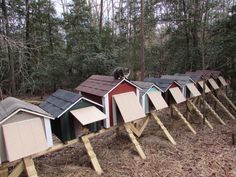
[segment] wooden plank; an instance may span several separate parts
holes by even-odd
[[[214,116],[221,124],[226,125],[225,123],[220,117],[213,109],[206,101],[202,99],[202,100],[205,105],[210,111]]]
[[[87,153],[88,154],[94,169],[95,169],[95,170],[100,176],[103,172],[103,171],[99,163],[96,155],[88,138],[88,137],[85,136],[81,138],[83,142],[86,149]]]
[[[176,145],[176,142],[175,141],[167,129],[158,117],[155,113],[156,112],[152,112],[151,114],[152,116],[156,121],[159,126],[160,126],[164,133],[172,144],[175,145]]]
[[[91,138],[95,136],[97,136],[104,133],[111,131],[118,128],[118,126],[114,126],[108,129],[102,129],[99,131],[95,133],[91,133],[87,135],[86,135],[83,137]]]
[[[23,159],[26,172],[28,177],[38,177],[36,169],[34,163],[33,159],[29,157]]]
[[[196,132],[191,125],[186,119],[183,115],[178,109],[175,105],[172,105],[173,111],[174,109],[180,119],[182,119],[184,122],[188,127],[193,134],[196,134]]]
[[[0,168],[0,177],[8,177],[8,168]]]
[[[129,125],[127,124],[124,125],[124,126],[132,142],[135,146],[135,147],[138,152],[138,153],[142,159],[146,159],[146,156],[143,151],[140,145],[136,139],[133,133],[130,129]]]
[[[220,94],[221,92],[221,94],[233,108],[236,112],[236,107],[233,102],[229,99],[225,93],[221,91]]]
[[[204,117],[204,116],[200,111],[192,102],[193,101],[188,100],[187,102],[190,106],[190,107],[194,108],[193,109],[199,116],[203,121]],[[205,121],[208,127],[213,130],[213,127],[209,121],[205,118]]]
[[[211,93],[210,94],[211,96],[218,104],[229,116],[231,119],[235,119],[235,118],[223,104]]]
[[[144,120],[141,126],[142,127],[137,127],[133,124],[135,123],[128,123],[129,127],[137,137],[140,137],[145,129],[149,121],[149,117],[147,116]]]
[[[24,163],[22,160],[14,169],[8,177],[18,177],[24,170]]]

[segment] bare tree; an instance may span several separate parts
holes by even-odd
[[[101,0],[100,3],[100,14],[99,27],[99,33],[101,34],[102,29],[103,17],[103,0]]]
[[[9,44],[7,42],[7,52],[9,64],[10,72],[11,91],[11,94],[14,95],[16,94],[16,90],[15,75],[14,63],[12,55],[12,50]],[[9,36],[9,26],[7,10],[6,1],[4,0],[2,0],[2,10],[4,18],[5,30],[5,34],[8,38]]]
[[[141,71],[141,80],[143,80],[145,76],[145,67],[144,52],[144,42],[145,44],[144,37],[144,0],[141,0],[141,11],[140,26],[140,65],[141,69],[140,67]]]

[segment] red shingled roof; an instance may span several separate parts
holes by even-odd
[[[107,93],[119,83],[123,80],[115,80],[113,76],[95,75],[93,75],[91,76],[77,87],[76,86],[75,91],[78,91],[87,93],[99,96],[103,96]]]

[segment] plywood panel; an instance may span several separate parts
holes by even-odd
[[[44,129],[44,127],[40,118],[35,118],[37,119],[33,119],[14,123],[8,124],[2,126],[3,134],[5,142],[6,151],[7,155],[7,160],[11,162],[12,161],[25,157],[47,149],[48,148],[45,134]]]
[[[223,86],[227,86],[228,85],[224,78],[221,76],[218,77],[219,80]]]
[[[83,125],[87,125],[91,123],[97,122],[98,121],[103,120],[107,118],[106,115],[94,106],[90,106],[88,107],[82,108],[75,110],[70,111],[77,120]]]
[[[151,92],[147,93],[147,94],[151,101],[154,106],[155,106],[156,110],[164,109],[164,108],[168,107],[168,106],[161,94],[161,92],[155,91],[156,92]]]
[[[137,120],[146,116],[143,109],[142,108],[140,104],[138,99],[139,99],[134,92],[129,92],[125,93],[119,94],[113,96],[114,99],[119,109],[125,123],[131,122],[135,120]]]
[[[185,98],[184,96],[181,92],[179,88],[177,87],[173,87],[175,88],[171,88],[169,89],[173,97],[177,104],[181,103],[187,100]]]
[[[190,91],[193,96],[193,97],[197,97],[201,95],[201,94],[194,84],[192,83],[190,83],[186,85],[187,87]]]
[[[219,87],[213,78],[211,78],[208,80],[210,84],[214,90],[219,89]]]
[[[211,91],[207,85],[205,83],[205,93],[207,93],[211,92]],[[198,83],[203,90],[203,83],[204,85],[203,81],[199,81]]]

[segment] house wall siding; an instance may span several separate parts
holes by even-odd
[[[132,91],[136,93],[136,87],[135,87],[127,82],[125,81],[123,82],[116,87],[115,89],[110,92],[108,98],[109,96],[109,106],[110,122],[110,126],[113,126],[114,125],[113,116],[112,96],[118,94],[129,92],[130,92]]]

